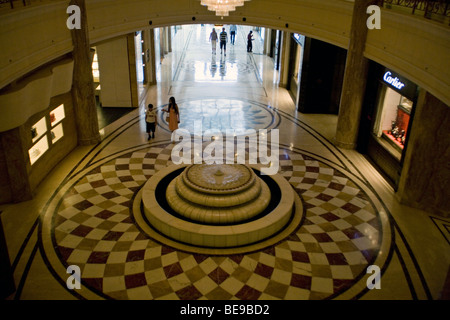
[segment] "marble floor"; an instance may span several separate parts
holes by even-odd
[[[235,45],[228,44],[226,54],[213,54],[208,39],[212,26],[193,25],[180,28],[173,39],[172,52],[165,57],[158,69],[158,84],[149,88],[139,107],[101,129],[102,141],[94,146],[78,147],[53,169],[39,187],[34,200],[0,207],[17,290],[9,300],[96,300],[100,299],[141,300],[296,300],[349,299],[418,300],[449,298],[443,295],[450,262],[450,220],[398,204],[393,189],[364,157],[355,151],[339,149],[332,144],[337,120],[335,115],[298,114],[288,92],[277,85],[278,74],[274,69],[273,60],[263,54],[261,39],[256,31],[253,53],[246,53],[246,36],[250,28],[239,26]],[[208,255],[191,250],[180,250],[144,232],[136,223],[133,216],[134,198],[145,182],[162,168],[172,163],[171,154],[174,144],[161,109],[166,106],[171,95],[175,97],[180,109],[181,119],[180,127],[191,131],[200,124],[203,131],[209,129],[228,130],[263,129],[279,131],[279,173],[291,184],[303,203],[304,217],[294,231],[277,243],[254,251]],[[149,102],[158,107],[158,124],[155,138],[149,141],[145,132],[144,109]],[[71,265],[79,266],[81,273],[81,289],[68,289],[66,283],[69,276],[66,268]],[[370,265],[380,269],[379,288],[369,289],[367,283],[372,274]]]

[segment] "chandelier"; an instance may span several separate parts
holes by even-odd
[[[245,1],[251,1],[249,0],[201,0],[201,5],[207,6],[209,11],[215,11],[217,16],[221,16],[223,19],[223,16],[228,16],[230,11],[234,11],[238,6],[243,6]]]

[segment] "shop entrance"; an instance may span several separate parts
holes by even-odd
[[[357,150],[367,155],[368,157],[385,177],[388,182],[396,189],[399,181],[405,152],[409,136],[414,109],[414,105],[417,98],[417,86],[401,76],[388,69],[375,63],[371,62],[369,72],[365,98],[360,126],[360,131]]]

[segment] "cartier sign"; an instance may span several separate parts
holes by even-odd
[[[386,83],[387,83],[400,90],[406,85],[404,83],[400,81],[398,77],[393,77],[391,72],[389,71],[388,71],[384,74],[383,79]]]

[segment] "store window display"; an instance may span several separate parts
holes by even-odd
[[[403,150],[408,129],[413,102],[392,89],[388,87],[384,87],[384,99],[381,99],[381,105],[378,111],[374,128],[374,133],[377,137],[389,142],[400,158],[402,149]]]

